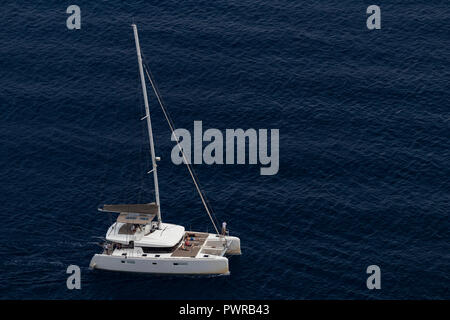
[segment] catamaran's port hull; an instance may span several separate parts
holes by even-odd
[[[241,254],[240,243],[240,239],[233,236],[221,236],[213,234],[194,232],[186,232],[186,237],[190,237],[191,246],[183,248],[181,244],[178,248],[171,252],[163,253],[147,253],[140,247],[115,249],[111,252],[104,251],[103,253],[94,255],[90,263],[90,268],[113,271],[159,274],[210,274],[214,275],[225,274],[229,274],[228,258],[223,255],[237,255]]]
[[[162,274],[229,274],[228,261],[227,257],[197,258],[186,258],[182,259],[176,258],[138,258],[140,257],[132,258],[130,257],[126,258],[104,254],[95,254],[91,260],[90,264],[90,268],[112,271],[131,272],[139,273]]]

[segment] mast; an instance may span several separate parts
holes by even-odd
[[[144,74],[140,47],[138,33],[136,24],[132,24],[134,35],[136,47],[138,61],[141,81],[145,107],[146,114],[147,126],[149,138],[150,147],[152,162],[152,169],[154,180],[155,195],[156,199],[157,208],[158,228],[160,227],[161,221],[159,190],[157,172],[157,167],[155,154],[153,137],[151,121],[149,109],[147,93]]]

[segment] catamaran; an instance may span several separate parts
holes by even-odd
[[[156,161],[161,159],[155,156],[155,151],[143,63],[138,34],[137,26],[132,24],[133,29],[146,115],[142,119],[146,119],[152,164],[152,169],[148,172],[153,174],[155,201],[150,203],[138,204],[106,204],[99,208],[99,211],[118,213],[117,220],[107,230],[105,243],[103,243],[103,252],[92,257],[90,264],[90,269],[130,272],[164,274],[229,274],[228,255],[241,255],[240,241],[238,237],[230,236],[224,224],[220,233],[212,216],[212,211],[200,189],[197,178],[181,147],[172,122],[168,116],[157,89],[146,65],[145,70],[159,104],[162,109],[194,184],[209,217],[217,233],[186,231],[183,226],[162,222],[161,215],[157,169]]]

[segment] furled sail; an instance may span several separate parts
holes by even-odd
[[[156,203],[152,202],[153,203],[139,204],[113,204],[115,205],[106,204],[99,208],[99,211],[111,212],[120,213],[126,213],[147,214],[151,215],[153,214],[157,214],[158,210],[158,205],[157,207]]]

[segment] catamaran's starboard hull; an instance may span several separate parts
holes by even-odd
[[[225,257],[201,258],[183,258],[185,259],[177,258],[138,258],[127,258],[103,254],[95,254],[91,260],[89,268],[113,271],[158,274],[194,274],[198,275],[203,274],[208,274],[225,275],[229,274],[228,259]]]

